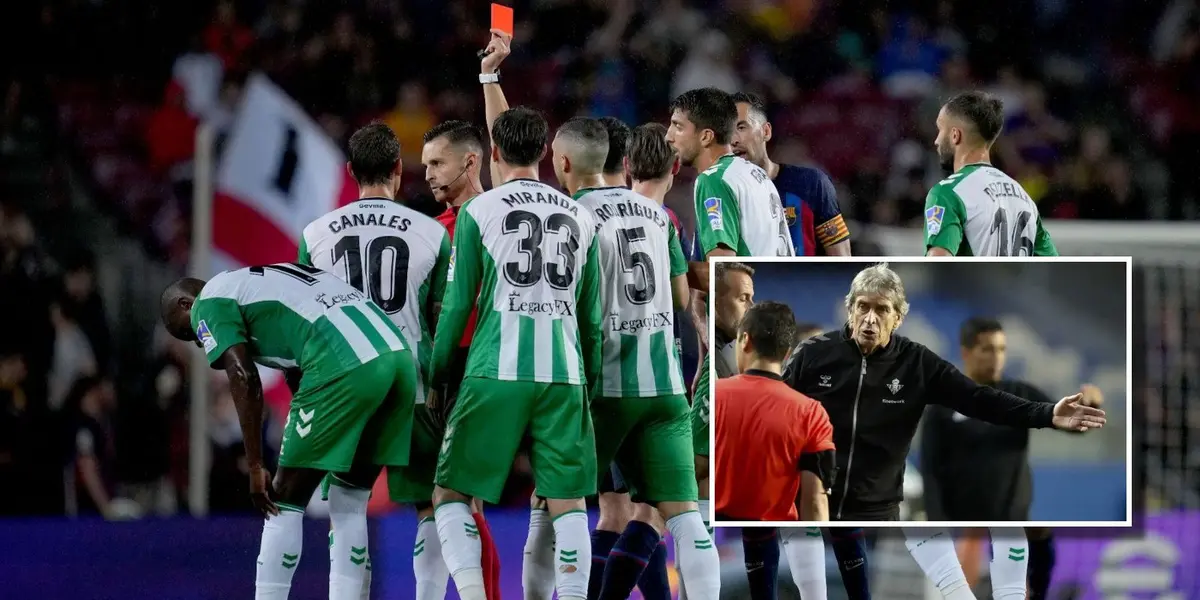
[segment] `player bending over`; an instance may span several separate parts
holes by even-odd
[[[780,193],[786,219],[795,253],[802,256],[816,255],[818,243],[827,256],[850,256],[850,234],[839,207],[833,183],[825,173],[813,167],[776,163],[771,160],[766,147],[773,134],[772,124],[767,120],[766,105],[757,95],[749,93],[735,93],[732,97],[737,107],[738,116],[731,147],[734,155],[750,161],[766,172]]]
[[[789,388],[782,380],[782,364],[796,338],[795,318],[790,308],[778,302],[763,302],[749,309],[741,321],[734,349],[740,375],[717,381],[714,390],[716,512],[722,520],[779,521],[825,521],[829,520],[828,490],[832,488],[836,473],[832,426],[821,404]],[[827,596],[824,547],[819,527],[784,529],[783,542],[795,582],[804,600],[824,600]]]
[[[445,228],[452,242],[459,211],[466,202],[483,191],[480,175],[485,145],[483,134],[477,126],[465,121],[451,120],[437,124],[423,136],[422,162],[426,171],[426,180],[436,201],[448,207],[436,218]],[[479,531],[482,550],[482,560],[488,600],[500,600],[500,565],[498,553],[490,527],[483,515],[482,500],[474,499],[472,503],[473,516]],[[452,406],[465,371],[467,357],[478,314],[472,309],[462,340],[453,355],[448,369],[447,386],[439,391],[445,406]],[[419,537],[418,543],[429,538]],[[440,551],[435,554],[440,561]],[[437,537],[435,528],[432,539]]]
[[[954,173],[933,187],[927,195],[925,210],[925,243],[928,256],[1058,256],[1057,251],[1040,217],[1037,206],[1018,182],[990,164],[990,148],[999,136],[1003,122],[1003,107],[1000,100],[982,91],[960,93],[941,108],[936,121],[938,133],[935,144],[941,165]]]
[[[302,551],[304,507],[329,472],[349,489],[369,489],[383,466],[402,467],[408,464],[413,402],[418,370],[397,326],[368,297],[331,274],[306,265],[283,263],[223,272],[207,282],[190,278],[179,279],[163,292],[161,302],[162,319],[171,336],[202,346],[212,367],[226,370],[243,432],[262,431],[263,395],[256,364],[289,371],[289,385],[297,381],[280,449],[279,468],[273,482],[264,466],[260,435],[244,435],[252,502],[267,518],[262,535],[255,584],[257,600],[286,599]],[[330,513],[333,528],[339,533],[331,550],[330,600],[358,600],[364,585],[368,547],[365,502],[360,512],[341,502],[341,494],[335,494]]]
[[[451,245],[445,228],[432,219],[397,202],[402,170],[399,142],[389,127],[377,122],[362,128],[350,137],[348,170],[359,186],[359,200],[320,217],[304,228],[298,261],[335,274],[369,297],[397,325],[418,363],[418,376],[409,466],[388,468],[388,495],[393,502],[412,505],[417,511],[418,527],[413,556],[417,600],[444,599],[449,575],[440,552],[432,506],[433,476],[442,437],[440,421],[425,405],[425,391],[433,329],[443,293]],[[330,513],[365,514],[371,487],[358,488],[332,475],[327,479]],[[348,548],[360,546],[364,540],[349,540],[340,531],[331,533],[331,557],[335,573],[340,563],[353,559]]]
[[[697,508],[695,475],[692,462],[687,400],[674,339],[674,309],[685,306],[687,266],[670,220],[657,202],[623,187],[605,187],[601,173],[609,150],[607,130],[599,120],[575,117],[560,128],[553,143],[555,170],[561,184],[595,216],[604,322],[602,376],[591,402],[593,420],[597,433],[597,462],[603,466],[615,461],[633,499],[657,505],[679,547],[681,571],[692,598],[717,600],[719,593],[719,557]],[[641,576],[641,568],[659,545],[661,534],[651,524],[635,520],[627,527],[616,545],[635,560],[606,567],[599,598],[625,600]],[[663,158],[669,172],[674,157],[664,142]]]
[[[461,338],[473,306],[478,305],[478,322],[458,398],[449,415],[435,479],[435,514],[444,557],[462,600],[485,599],[479,538],[466,500],[472,497],[498,502],[517,450],[526,435],[532,440],[531,461],[537,493],[547,501],[555,535],[554,576],[559,599],[581,600],[586,598],[591,555],[584,498],[596,491],[595,443],[587,405],[586,385],[598,379],[600,364],[600,320],[594,221],[589,213],[570,199],[534,178],[546,148],[547,124],[539,112],[517,107],[499,114],[493,126],[491,156],[504,183],[465,204],[458,215],[451,263],[431,363],[431,402],[437,407],[436,390],[447,381],[447,368]]]

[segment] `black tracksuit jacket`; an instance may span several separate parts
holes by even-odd
[[[838,471],[830,499],[831,520],[862,521],[895,520],[903,497],[902,485],[909,449],[927,404],[938,404],[983,421],[1025,429],[1052,427],[1053,405],[1031,401],[985,386],[978,385],[929,349],[902,336],[892,336],[887,346],[864,357],[846,327],[810,338],[795,348],[786,368],[783,380],[797,391],[821,402],[828,414],[834,431]]]

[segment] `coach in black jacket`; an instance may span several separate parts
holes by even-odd
[[[920,344],[893,334],[909,311],[899,276],[883,264],[866,268],[856,276],[846,297],[848,326],[807,339],[794,351],[785,373],[785,381],[796,390],[823,403],[833,426],[839,473],[830,501],[831,520],[862,521],[898,520],[907,455],[926,404],[941,404],[967,416],[996,424],[1024,428],[1047,428],[1083,431],[1104,426],[1104,411],[1079,404],[1080,395],[1067,397],[1054,404],[1034,402],[973,382],[949,363]]]

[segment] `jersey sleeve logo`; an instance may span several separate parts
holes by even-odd
[[[450,252],[447,269],[447,281],[451,283],[454,279],[455,266],[456,248],[452,245]]]
[[[204,320],[201,320],[198,325],[196,330],[197,338],[201,343],[206,353],[211,352],[217,347],[218,343]]]
[[[945,210],[943,206],[931,206],[925,210],[926,229],[929,235],[933,236],[939,233],[941,228]]]
[[[723,218],[721,212],[721,200],[717,197],[710,197],[704,201],[704,206],[707,218],[711,229],[716,230],[723,230]]]

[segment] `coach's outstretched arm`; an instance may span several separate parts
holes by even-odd
[[[1029,400],[976,383],[963,374],[951,364],[927,349],[922,347],[922,362],[930,366],[925,369],[928,375],[929,402],[949,407],[967,416],[995,424],[1024,428],[1053,428],[1071,431],[1085,431],[1103,426],[1106,420],[1104,410],[1082,405],[1081,401],[1083,394],[1077,394],[1063,398],[1053,405]]]
[[[454,353],[462,338],[470,313],[478,298],[482,268],[482,240],[478,225],[469,211],[470,201],[460,210],[453,239],[454,248],[447,265],[446,288],[442,301],[430,364],[430,390],[440,390],[445,383],[448,369],[452,362]],[[433,410],[442,411],[444,407],[437,404],[445,399],[434,398],[430,403]],[[492,307],[482,307],[487,311]]]

